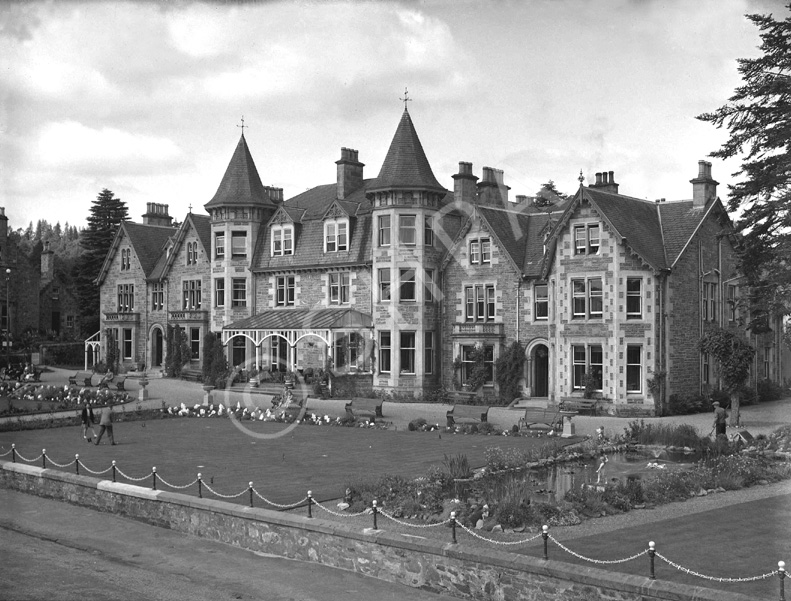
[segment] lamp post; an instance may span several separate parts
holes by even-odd
[[[5,272],[6,274],[6,346],[6,369],[10,368],[10,292],[9,294],[10,286],[10,279],[11,269],[7,268]]]

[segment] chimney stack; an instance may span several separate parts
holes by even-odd
[[[478,177],[473,174],[472,169],[472,163],[468,162],[459,162],[459,172],[451,177],[454,179],[454,200],[461,203],[472,204],[476,201],[477,189],[477,183]]]
[[[481,204],[506,207],[508,202],[508,191],[510,188],[504,184],[504,173],[502,170],[489,167],[483,167],[483,175],[482,179],[478,184],[478,197]]]
[[[344,199],[363,185],[363,172],[364,164],[358,161],[358,150],[343,147],[341,150],[341,159],[336,161],[337,169],[337,199]]]
[[[716,189],[719,182],[715,181],[711,176],[711,171],[712,163],[701,160],[698,163],[698,177],[689,181],[693,186],[693,208],[702,208],[706,206],[708,202],[716,198]]]
[[[589,187],[597,189],[607,192],[618,194],[619,186],[615,181],[614,175],[614,171],[605,171],[601,172],[597,172],[595,175],[596,178],[595,183]]]
[[[283,189],[269,186],[264,186],[265,192],[267,193],[268,197],[273,204],[278,204],[283,202]]]
[[[54,278],[54,252],[50,249],[50,245],[49,241],[44,241],[44,248],[41,254],[41,283],[44,284],[50,281]]]
[[[163,226],[170,227],[172,224],[172,218],[168,213],[168,209],[169,205],[150,202],[147,205],[147,211],[143,216],[143,224],[148,225]]]

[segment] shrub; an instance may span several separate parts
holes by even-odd
[[[427,423],[425,419],[421,417],[410,421],[408,425],[408,431],[417,431],[423,429]]]
[[[496,362],[495,369],[501,403],[505,405],[509,404],[512,400],[519,397],[520,393],[519,383],[524,371],[523,367],[525,359],[524,349],[519,341],[514,341],[498,358]]]
[[[764,402],[778,400],[784,397],[787,392],[783,387],[769,380],[760,380],[757,386],[758,402]]]
[[[469,479],[472,475],[472,470],[465,454],[457,454],[459,455],[449,457],[449,456],[445,454],[443,463],[450,477],[455,480],[458,479]]]

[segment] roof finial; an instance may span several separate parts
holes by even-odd
[[[244,136],[244,128],[249,128],[249,126],[245,126],[244,123],[244,116],[242,116],[241,119],[241,125],[238,125],[236,126],[242,128],[242,136]]]
[[[190,202],[189,207],[189,214],[193,213],[192,212],[192,206]]]
[[[408,112],[407,104],[408,102],[413,100],[414,99],[408,97],[408,89],[405,87],[404,97],[399,99],[404,102],[405,108],[405,112]]]
[[[580,169],[580,174],[578,178],[578,180],[580,183],[580,187],[582,187],[584,182],[585,178],[583,175],[582,169]]]

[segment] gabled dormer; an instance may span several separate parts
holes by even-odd
[[[352,225],[354,220],[348,207],[341,202],[336,200],[328,208],[322,217],[324,237],[324,247],[324,253],[345,252],[349,251]]]
[[[304,210],[293,207],[287,207],[283,205],[278,208],[268,223],[270,243],[270,256],[274,257],[281,256],[289,256],[294,254],[298,235],[301,223],[301,218]]]

